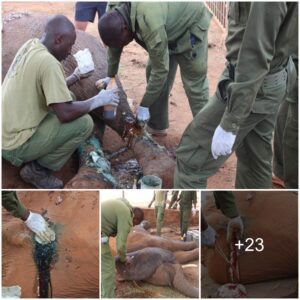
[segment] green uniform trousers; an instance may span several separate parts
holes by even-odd
[[[21,201],[19,200],[15,191],[2,191],[2,206],[15,217],[20,218],[26,214],[27,210],[23,205]]]
[[[217,208],[221,210],[224,215],[230,218],[233,218],[238,216],[239,214],[235,202],[235,198],[232,192],[230,191],[215,191],[213,193],[215,200]]]
[[[114,298],[115,296],[115,262],[114,258],[111,253],[108,242],[107,244],[101,244],[101,297],[104,298]]]
[[[297,189],[298,187],[298,103],[293,103],[285,100],[281,105],[279,111],[276,123],[274,138],[274,153],[273,164],[274,174],[278,177],[284,181],[286,188]]]
[[[162,206],[155,206],[156,225],[156,233],[159,237],[161,234],[161,229],[163,225],[164,216],[165,208]]]
[[[92,119],[89,115],[85,115],[73,121],[66,123],[61,123],[54,113],[49,113],[41,123],[32,137],[22,145],[16,149],[12,150],[2,150],[2,156],[16,166],[20,166],[24,163],[36,160],[40,165],[54,171],[59,170],[65,163],[76,149],[91,133],[93,129],[93,123]]]
[[[283,100],[286,93],[286,82],[282,82],[271,88],[262,86],[256,97],[255,104],[261,113],[256,113],[252,111],[248,117],[244,120],[239,129],[233,149],[237,154],[236,188],[251,188],[255,189],[272,187],[272,136],[274,129],[279,105]],[[177,158],[174,179],[174,188],[206,188],[208,177],[214,175],[223,164],[227,160],[229,156],[221,156],[217,159],[214,159],[211,153],[211,148],[212,138],[215,130],[220,123],[226,107],[226,103],[216,93],[196,116],[186,129],[182,137],[176,153]],[[222,76],[229,78],[227,69]]]
[[[166,129],[169,127],[168,106],[169,95],[175,79],[178,63],[180,68],[181,77],[186,94],[188,98],[193,117],[197,114],[208,101],[209,93],[207,74],[207,48],[208,50],[207,31],[203,38],[203,41],[200,42],[190,51],[178,54],[169,54],[169,73],[163,89],[158,99],[149,107],[150,114],[150,118],[148,125],[152,128],[160,130]],[[147,83],[151,72],[151,62],[149,59],[146,71]]]
[[[180,204],[180,222],[181,236],[183,236],[187,233],[189,224],[190,215],[192,207],[192,200],[184,202],[184,204],[181,199]]]

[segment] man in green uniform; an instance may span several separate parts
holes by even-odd
[[[30,230],[34,232],[42,243],[46,243],[51,242],[51,238],[53,231],[49,227],[45,220],[40,214],[34,213],[25,208],[21,201],[19,199],[15,191],[2,191],[2,206],[11,214],[15,217],[20,218]]]
[[[176,191],[172,191],[172,195],[171,200],[168,207],[170,210],[171,208],[176,209],[177,207],[177,206],[179,199],[179,192],[178,190]]]
[[[43,36],[39,39],[35,38],[27,41],[18,51],[5,77],[2,88],[2,156],[16,166],[24,165],[20,172],[22,179],[38,188],[63,188],[63,182],[49,173],[60,169],[75,150],[90,134],[93,128],[93,122],[88,113],[98,107],[108,104],[117,105],[119,100],[113,90],[102,91],[97,95],[85,101],[73,101],[71,94],[67,87],[88,74],[80,74],[78,67],[71,76],[66,79],[61,63],[70,53],[76,38],[76,32],[73,24],[64,15],[56,15],[47,22]]]
[[[111,253],[109,245],[109,237],[116,237],[117,243],[117,253],[122,263],[130,264],[130,260],[126,259],[126,244],[128,235],[133,225],[134,226],[140,224],[144,217],[143,210],[136,207],[133,209],[127,200],[123,198],[119,198],[101,202],[101,298],[114,298],[115,292],[115,260]]]
[[[274,148],[273,169],[275,176],[281,180],[285,188],[296,189],[298,188],[298,53],[292,56],[295,67],[290,72],[295,76],[290,76],[288,83],[288,88],[287,95],[284,101],[281,105],[279,111],[276,123],[274,138]]]
[[[228,18],[228,34],[226,42],[227,52],[227,67],[221,76],[216,93],[207,104],[197,115],[185,131],[176,153],[177,159],[174,181],[174,188],[205,188],[207,184],[207,178],[213,175],[229,157],[233,148],[236,152],[237,159],[236,188],[272,188],[272,136],[279,106],[285,96],[287,83],[290,55],[298,51],[298,2],[230,2]]]
[[[103,82],[108,83],[111,77],[117,74],[121,55],[123,48],[134,39],[139,44],[148,52],[149,58],[146,70],[147,85],[145,93],[137,110],[137,120],[143,124],[148,121],[148,131],[153,134],[164,136],[169,125],[168,116],[168,97],[174,81],[177,67],[179,63],[183,85],[194,117],[207,102],[208,97],[207,62],[207,33],[211,17],[210,13],[203,3],[189,2],[162,2],[158,3],[140,2],[122,3],[101,17],[99,24],[99,31],[102,41],[109,47],[108,54],[108,77],[104,78]]]
[[[154,195],[155,214],[156,218],[156,233],[159,237],[161,234],[161,229],[163,225],[164,214],[166,205],[167,195],[167,191],[156,191]]]
[[[235,203],[235,197],[231,191],[215,191],[213,193],[215,200],[216,205],[218,209],[221,209],[222,213],[230,219],[227,225],[227,239],[228,243],[231,243],[233,232],[237,233],[237,238],[241,239],[243,235],[244,227],[242,219],[239,214],[238,210]],[[202,212],[201,213],[201,246],[213,247],[215,244],[215,239],[216,233],[214,229],[207,223]]]
[[[197,196],[196,191],[182,191],[180,195],[180,203],[179,201],[180,209],[180,220],[181,236],[181,240],[186,240],[187,230],[188,232],[189,220],[192,208],[193,203],[194,205],[194,209],[196,209],[197,200]]]

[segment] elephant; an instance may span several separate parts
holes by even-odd
[[[198,245],[195,241],[185,242],[181,241],[177,241],[169,238],[153,235],[152,235],[145,229],[142,226],[138,225],[133,227],[133,228],[129,234],[127,240],[127,252],[131,252],[142,249],[146,247],[159,247],[159,248],[174,252],[177,251],[190,251],[196,249],[199,257]],[[197,259],[198,257],[194,258]]]
[[[173,185],[173,175],[175,167],[175,161],[167,149],[159,145],[143,130],[135,126],[135,117],[132,112],[127,101],[127,97],[122,87],[120,80],[116,77],[117,85],[119,89],[120,102],[118,106],[116,116],[114,120],[105,120],[103,116],[103,108],[98,108],[92,112],[96,126],[106,124],[114,130],[122,138],[131,142],[132,146],[126,148],[131,148],[142,169],[144,175],[156,175],[162,178],[164,188],[171,188]],[[20,13],[15,19],[12,15],[4,18],[2,32],[2,78],[4,78],[13,59],[17,51],[28,39],[41,36],[45,25],[50,16],[39,13]],[[94,96],[99,92],[95,86],[95,82],[101,78],[106,77],[107,73],[107,58],[106,50],[100,40],[85,32],[76,30],[77,38],[72,50],[72,54],[76,53],[77,51],[88,47],[92,55],[95,65],[95,69],[92,75],[74,84],[70,89],[75,95],[78,101],[87,99]],[[91,166],[87,161],[90,157],[90,153],[99,149],[93,145],[88,144],[83,146],[83,151],[79,151],[84,155],[80,159],[80,165],[77,175],[66,184],[66,188],[108,188],[114,186],[101,175],[101,167],[97,169]],[[64,69],[67,76],[71,74],[77,65],[74,56],[70,55],[62,63]],[[101,136],[97,130],[97,136]]]
[[[199,259],[199,247],[195,241],[187,242],[177,241],[170,238],[151,235],[147,230],[150,226],[148,221],[143,221],[142,224],[134,226],[127,237],[127,256],[134,257],[132,264],[128,267],[120,263],[118,257],[116,257],[116,264],[119,280],[142,280],[151,284],[155,285],[172,287],[188,297],[199,298],[199,290],[186,280],[181,264],[185,264]],[[110,246],[114,255],[116,255],[116,239],[110,239]]]
[[[17,192],[19,198],[28,209],[34,212],[42,213],[49,223],[54,224],[56,229],[56,254],[50,270],[52,291],[52,298],[99,298],[99,199],[98,192],[94,191],[83,192],[77,191],[57,191],[53,192],[39,191]],[[21,287],[21,297],[32,298],[38,297],[39,289],[37,282],[38,273],[35,264],[34,255],[35,245],[33,235],[27,228],[21,220],[13,217],[3,209],[2,214],[2,286],[9,286],[17,285]]]
[[[250,247],[251,239],[239,252],[238,260],[240,277],[240,283],[244,284],[261,282],[269,280],[294,277],[298,277],[298,196],[296,192],[282,191],[242,191],[238,192],[233,192],[236,199],[236,202],[245,226],[242,242],[246,243],[247,238],[253,239],[254,243]],[[207,221],[217,232],[216,247],[212,248],[203,247],[202,252],[203,264],[206,266],[209,277],[218,284],[224,284],[231,281],[228,270],[228,265],[224,256],[229,257],[229,247],[226,241],[226,228],[228,220],[221,212],[216,209],[214,199],[210,198],[204,205],[204,215]],[[245,251],[247,246],[250,251]]]
[[[185,277],[181,265],[180,265],[183,261],[178,260],[171,251],[155,247],[146,247],[146,248],[133,252],[127,253],[127,257],[130,257],[130,264],[128,265],[121,263],[119,257],[116,258],[116,268],[120,278],[123,280],[141,280],[155,285],[166,286],[170,286],[177,290],[188,297],[193,298],[199,298],[199,289],[193,286]]]

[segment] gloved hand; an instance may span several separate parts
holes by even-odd
[[[106,89],[112,78],[110,77],[104,77],[106,78],[99,79],[95,84],[95,85],[98,90]]]
[[[82,74],[80,71],[79,67],[76,67],[76,68],[73,73],[73,75],[77,77],[79,81],[80,80],[86,78],[92,75],[94,71],[94,70],[91,71],[87,73]]]
[[[216,233],[214,229],[209,225],[208,226],[204,231],[201,231],[201,246],[212,247],[214,247],[216,239]]]
[[[228,222],[227,229],[227,242],[230,243],[231,243],[233,235],[233,233],[236,233],[237,235],[237,239],[239,240],[242,238],[244,230],[244,227],[242,219],[239,215],[238,217],[233,218]]]
[[[119,102],[118,88],[113,88],[115,89],[105,90],[101,90],[95,97],[94,95],[94,100],[91,106],[91,110],[93,110],[99,107],[106,105],[117,106]]]
[[[37,235],[38,239],[43,243],[49,243],[55,239],[55,234],[53,237],[53,232],[49,227],[47,223],[43,217],[39,214],[31,212],[30,212],[29,216],[25,222],[26,226]]]
[[[197,212],[197,209],[196,208],[192,208],[192,216],[196,216]]]
[[[137,117],[137,120],[140,122],[146,123],[150,118],[150,114],[149,109],[148,107],[139,106],[137,109],[136,113]]]
[[[223,156],[228,155],[232,152],[232,148],[236,138],[236,135],[231,132],[226,131],[219,125],[216,129],[213,136],[211,148],[212,156],[213,154],[214,159],[216,159],[220,156],[225,155]]]

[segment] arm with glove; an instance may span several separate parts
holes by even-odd
[[[18,198],[16,192],[12,191],[6,192],[8,191],[2,191],[2,204],[4,208],[8,211],[14,216],[23,220],[26,226],[37,235],[38,240],[42,243],[49,243],[55,239],[55,235],[51,229],[49,228],[48,224],[43,217],[39,214],[30,211],[24,207],[22,203]]]
[[[230,191],[216,191],[214,192],[213,192],[216,203],[216,205],[220,210],[221,208],[222,213],[230,219],[227,225],[227,239],[228,243],[231,243],[232,238],[235,233],[238,240],[242,238],[244,230],[244,227],[242,219],[236,206],[234,194]]]

